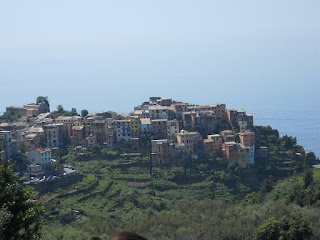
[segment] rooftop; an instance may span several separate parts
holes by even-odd
[[[149,110],[159,110],[172,109],[171,107],[158,105],[151,105],[153,106],[149,106]]]
[[[244,132],[240,132],[239,135],[254,135],[255,133],[250,131],[246,131]]]
[[[158,145],[168,143],[168,140],[166,139],[161,139],[157,140],[152,140],[150,141],[158,144],[160,144]]]
[[[32,127],[27,131],[30,133],[43,133],[44,131],[42,127]]]
[[[46,150],[41,148],[38,148],[34,149],[34,150],[40,153],[46,152]]]
[[[150,121],[153,122],[165,122],[163,121],[167,122],[167,119],[154,119]]]
[[[237,143],[233,141],[231,142],[225,142],[226,145],[230,146],[237,145]]]
[[[209,136],[216,137],[221,137],[221,135],[219,134],[214,134]]]
[[[140,120],[141,124],[151,124],[151,122],[150,118],[141,118]]]

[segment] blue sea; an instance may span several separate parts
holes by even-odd
[[[319,102],[312,100],[305,100],[301,99],[301,101],[294,104],[292,103],[280,101],[276,104],[265,103],[251,106],[251,108],[246,109],[248,113],[252,113],[254,116],[254,125],[269,125],[278,130],[281,136],[286,135],[297,137],[298,144],[303,146],[307,150],[313,151],[317,157],[320,157],[320,123]]]

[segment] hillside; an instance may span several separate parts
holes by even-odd
[[[200,235],[202,239],[252,239],[255,231],[264,221],[272,217],[279,219],[284,215],[290,217],[293,213],[300,212],[310,225],[315,238],[320,236],[317,230],[318,222],[317,216],[318,212],[314,207],[318,205],[320,174],[318,170],[311,173],[309,169],[310,164],[318,162],[313,155],[306,156],[302,159],[294,153],[303,151],[302,147],[297,145],[295,139],[287,136],[278,138],[273,130],[269,127],[260,127],[260,133],[257,137],[257,145],[268,146],[271,150],[268,159],[259,159],[254,167],[247,169],[241,169],[228,163],[220,158],[206,158],[161,165],[150,165],[149,159],[138,156],[132,157],[127,154],[103,149],[96,149],[89,153],[87,157],[77,155],[75,150],[71,149],[62,159],[65,163],[76,167],[83,176],[83,180],[65,189],[59,189],[40,196],[40,200],[46,205],[45,224],[42,232],[44,239],[86,239],[93,235],[106,236],[115,230],[128,229],[139,232],[152,239],[198,239]],[[299,174],[304,171],[308,172]]]

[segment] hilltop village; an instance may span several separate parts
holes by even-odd
[[[227,109],[226,104],[198,105],[157,97],[153,97],[137,106],[128,114],[119,114],[111,111],[93,114],[84,109],[78,114],[76,109],[66,110],[60,105],[52,111],[47,97],[38,97],[35,104],[29,104],[19,107],[6,107],[6,113],[0,116],[0,139],[1,159],[8,159],[23,185],[31,186],[35,191],[38,201],[45,205],[46,211],[43,215],[46,221],[42,233],[45,239],[88,239],[90,234],[104,234],[114,231],[114,226],[120,229],[128,228],[143,233],[156,232],[152,228],[159,227],[160,237],[155,239],[168,238],[168,234],[189,225],[198,228],[197,222],[204,222],[203,229],[210,229],[214,225],[220,226],[219,231],[211,236],[219,236],[223,233],[236,236],[242,231],[245,239],[270,216],[270,206],[280,206],[279,204],[297,202],[300,207],[306,204],[318,206],[320,173],[316,169],[311,176],[311,166],[320,167],[319,161],[313,154],[297,144],[296,138],[288,136],[279,137],[279,132],[268,126],[255,126],[252,115],[247,114],[245,110]],[[252,206],[260,210],[262,218],[252,218]],[[279,197],[279,203],[273,202],[262,205],[264,201],[271,198]],[[211,218],[203,218],[203,210]],[[225,219],[232,219],[226,228]],[[285,179],[276,187],[276,181]],[[274,212],[283,215],[284,210]],[[222,229],[234,229],[233,233]],[[228,239],[233,237],[219,237],[219,239]],[[274,188],[274,195],[268,198]],[[194,223],[190,224],[189,219],[193,219]],[[174,235],[169,239],[177,239]]]
[[[113,112],[107,112],[96,114],[89,114],[87,110],[83,110],[80,117],[74,108],[69,112],[65,111],[60,104],[55,112],[50,112],[48,99],[44,97],[39,97],[36,104],[30,104],[19,107],[7,106],[5,116],[10,116],[10,121],[0,123],[0,133],[4,150],[2,154],[4,159],[9,159],[17,153],[26,153],[28,160],[28,171],[32,176],[50,170],[59,168],[56,160],[52,159],[51,152],[68,147],[73,147],[82,153],[87,147],[98,145],[108,149],[117,149],[122,146],[132,153],[149,155],[153,164],[163,164],[189,158],[196,159],[203,156],[210,157],[220,157],[233,164],[237,164],[240,168],[246,168],[255,163],[255,155],[267,156],[267,147],[261,147],[255,150],[255,137],[253,116],[247,114],[245,110],[227,109],[225,104],[197,105],[174,100],[170,98],[152,97],[147,101],[134,108],[130,114],[126,115]]]

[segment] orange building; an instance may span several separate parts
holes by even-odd
[[[222,145],[222,147],[223,157],[228,160],[232,160],[236,161],[238,158],[238,144],[235,142],[224,142]]]
[[[246,131],[245,132],[241,132],[239,133],[240,143],[245,146],[254,146],[255,144],[255,134],[254,132]]]

